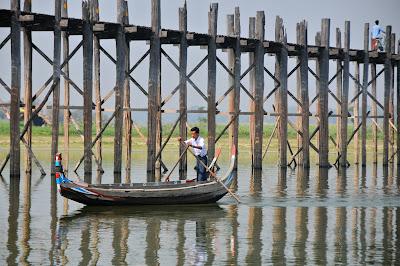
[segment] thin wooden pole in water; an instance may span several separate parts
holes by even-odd
[[[53,84],[56,83],[53,90],[52,113],[52,133],[51,156],[50,160],[51,164],[51,174],[54,175],[55,173],[55,169],[53,161],[58,150],[58,144],[59,122],[59,116],[60,94],[60,76],[61,70],[60,66],[61,50],[61,30],[60,26],[61,14],[61,0],[55,0],[55,13],[54,36],[54,47],[53,70]]]
[[[287,95],[288,91],[287,84],[288,77],[287,70],[288,52],[286,46],[287,43],[286,38],[286,34],[283,25],[283,20],[278,30],[279,31],[278,38],[281,45],[280,50],[278,54],[277,61],[279,69],[279,77],[280,85],[278,89],[279,107],[279,115],[280,117],[278,130],[280,138],[279,139],[279,163],[280,167],[287,167],[287,130],[288,118]]]
[[[254,99],[255,107],[254,121],[255,127],[254,137],[253,158],[254,156],[253,167],[255,169],[262,169],[263,135],[263,130],[264,110],[263,105],[264,101],[263,96],[264,98],[264,47],[263,45],[265,29],[265,15],[263,11],[257,11],[256,20],[256,29],[255,36],[257,40],[256,44],[254,58],[255,56],[255,101]]]
[[[342,99],[342,92],[343,78],[342,61],[341,59],[337,59],[336,64],[336,71],[337,75],[336,80],[336,95],[337,99]],[[340,133],[341,125],[341,115],[342,101],[336,103],[336,114],[338,115],[336,121],[336,142],[337,144],[341,143],[341,137],[342,137]],[[342,48],[342,34],[340,28],[336,28],[336,47],[338,48]]]
[[[309,111],[308,78],[308,50],[307,29],[307,22],[303,20],[300,24],[300,29],[299,44],[302,45],[299,56],[300,66],[300,80],[301,92],[302,114],[301,121],[302,135],[302,152],[300,153],[299,162],[304,167],[308,168],[310,166],[309,143]]]
[[[348,117],[348,106],[349,84],[349,60],[350,38],[350,21],[345,21],[344,45],[343,68],[343,84],[341,98],[341,104],[342,102],[341,111],[341,118],[340,135],[341,135],[339,144],[339,148],[341,157],[339,159],[339,164],[342,168],[347,166],[347,139]]]
[[[397,165],[400,165],[400,122],[400,79],[400,60],[398,61],[397,62]],[[398,42],[398,46],[397,53],[400,54],[400,39]]]
[[[20,91],[21,87],[21,68],[20,47],[21,43],[20,32],[20,28],[21,28],[19,20],[20,9],[19,0],[12,0],[11,3],[12,16],[11,17],[11,92],[10,115],[10,176],[20,176],[20,137],[19,120]]]
[[[330,23],[330,19],[322,19],[321,36],[321,45],[320,54],[318,59],[318,63],[320,68],[319,81],[319,118],[320,122],[319,137],[319,167],[330,167],[328,156],[329,152],[329,129],[328,106],[328,97],[329,61],[329,45]]]
[[[124,0],[117,0],[117,21],[119,25],[117,34],[116,43],[116,52],[117,56],[116,69],[116,76],[115,99],[115,111],[116,109],[114,128],[115,126],[114,152],[114,183],[121,183],[122,154],[122,147],[123,125],[123,111],[124,95],[125,73],[126,72],[125,51],[126,42],[124,26]]]
[[[101,74],[100,57],[100,39],[95,33],[93,36],[93,46],[94,82],[95,104],[96,104],[95,108],[95,112],[96,134],[97,134],[101,131],[102,127],[102,112],[101,85],[100,78]],[[99,5],[98,0],[92,0],[92,18],[95,25],[99,20]],[[100,167],[97,168],[97,171],[99,171],[102,164],[102,138],[100,137],[97,142],[95,147],[96,153]]]
[[[161,27],[160,0],[151,0],[152,10],[151,12],[152,16],[151,22],[152,26],[152,36],[150,42],[150,64],[149,68],[148,101],[148,143],[147,165],[148,181],[154,181],[156,173],[156,164],[155,157],[159,150],[158,148],[160,139],[160,133],[161,114],[159,110],[160,103],[161,73],[161,44],[159,35]]]
[[[208,95],[207,100],[208,112],[208,156],[213,159],[215,152],[215,145],[216,123],[216,38],[217,32],[218,10],[218,3],[212,3],[208,15],[208,33],[210,36],[208,44]]]
[[[125,154],[125,183],[131,183],[131,171],[132,155],[131,157],[132,149],[132,117],[130,109],[131,108],[130,99],[131,101],[130,94],[130,80],[129,75],[125,75],[124,88],[124,107],[125,111],[123,116],[124,118],[124,122]],[[130,41],[126,39],[125,46],[125,66],[126,70],[130,70]],[[129,25],[129,16],[128,5],[127,1],[124,1],[124,16],[123,25]]]
[[[91,148],[92,140],[92,94],[93,84],[92,80],[93,72],[93,36],[92,27],[90,19],[90,10],[88,2],[82,2],[83,33],[83,76],[84,106],[83,115],[84,137],[84,179],[86,183],[91,183],[92,179],[92,152]]]
[[[63,157],[64,161],[63,165],[64,171],[67,175],[69,166],[69,146],[70,142],[69,138],[70,114],[70,108],[69,110],[70,102],[70,84],[68,79],[64,79],[64,125],[63,132],[64,130],[64,146]],[[63,61],[66,61],[69,55],[69,35],[67,31],[62,31],[61,35],[63,46]],[[68,17],[68,0],[63,0],[61,8],[61,15],[64,19]],[[63,66],[63,71],[68,78],[69,76],[69,61]]]
[[[354,96],[358,95],[359,94],[360,86],[360,72],[359,63],[355,61],[354,67],[355,65],[354,76],[355,80],[354,85]],[[353,109],[354,125],[353,130],[356,130],[359,124],[359,96],[357,96],[354,102]],[[354,162],[355,164],[359,164],[359,149],[360,151],[359,142],[359,132],[357,131],[354,135],[354,149],[355,155]]]
[[[366,166],[366,149],[367,127],[367,102],[368,82],[369,60],[369,52],[368,54],[369,46],[369,23],[365,23],[364,28],[364,52],[363,67],[362,102],[362,119],[361,134],[362,140],[361,149],[361,153],[362,161],[361,159],[362,166]]]
[[[250,150],[252,161],[252,165],[254,161],[254,155],[253,153],[254,149],[254,145],[255,123],[255,101],[253,100],[255,97],[255,69],[254,67],[250,70],[249,75],[249,90],[250,92],[253,97],[253,99],[249,99],[249,110],[251,113],[249,117],[249,121],[250,143]],[[251,39],[255,39],[255,17],[250,17],[249,20],[249,38]],[[255,56],[254,52],[249,52],[249,66],[253,65],[255,62]]]
[[[187,13],[186,0],[183,8],[179,8],[179,29],[181,32],[180,44],[179,49],[179,73],[180,77],[179,100],[179,111],[181,115],[179,125],[179,134],[183,139],[187,139],[187,130],[186,126],[187,120],[187,82],[186,78],[187,74],[187,49],[188,47],[186,35],[187,31]],[[185,153],[186,149],[184,145],[179,144],[179,153],[183,155],[179,163],[179,179],[182,180],[186,179],[187,167],[187,154]]]
[[[227,30],[228,36],[232,36],[236,38],[233,48],[228,50],[228,54],[229,68],[232,71],[233,75],[229,75],[229,87],[233,86],[233,90],[229,94],[229,105],[230,119],[234,119],[229,128],[229,137],[230,149],[234,145],[236,148],[238,145],[238,138],[239,120],[238,115],[235,115],[239,112],[240,102],[240,89],[241,61],[240,38],[240,12],[238,6],[235,9],[235,15],[228,15],[227,20],[228,25]],[[234,169],[238,168],[237,167],[237,156],[236,158]]]
[[[389,114],[390,93],[392,77],[391,49],[391,31],[392,29],[390,25],[386,27],[385,50],[386,52],[384,68],[384,114],[383,129],[384,133],[383,148],[383,165],[386,166],[388,165],[389,153],[389,120],[390,112]]]
[[[24,125],[29,121],[32,114],[32,35],[31,30],[24,28],[23,32],[24,46],[24,81],[25,93],[24,97],[25,101],[24,116]],[[29,153],[29,149],[26,149],[25,158],[25,173],[31,173],[32,169],[32,159]],[[24,138],[27,144],[31,149],[32,145],[32,123],[30,123],[28,129]],[[24,12],[31,12],[31,0],[24,0]]]
[[[376,118],[377,114],[377,105],[375,101],[372,101],[371,108],[372,122],[373,120],[372,127],[372,161],[375,165],[377,163],[377,159],[378,147],[377,143],[378,129],[377,127],[378,119]],[[376,76],[376,64],[371,64],[371,79],[372,77],[371,92],[372,95],[376,100],[377,96],[376,89],[377,85]]]
[[[392,64],[392,76],[390,94],[390,103],[389,107],[390,117],[390,157],[389,156],[391,162],[393,163],[394,162],[394,158],[395,146],[394,148],[395,142],[395,124],[394,119],[395,115],[394,108],[394,76],[395,78],[394,71],[395,66],[396,65]],[[391,55],[395,53],[395,43],[396,37],[394,33],[392,33],[391,36],[391,47],[390,51]]]

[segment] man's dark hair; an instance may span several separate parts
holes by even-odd
[[[378,25],[379,25],[379,20],[375,20],[375,24]]]
[[[193,127],[193,129],[192,127],[190,131],[192,131],[193,133],[193,131],[197,133],[199,133],[199,128],[197,127]]]

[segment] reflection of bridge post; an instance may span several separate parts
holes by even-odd
[[[393,260],[393,249],[392,245],[393,235],[393,229],[392,225],[393,219],[393,212],[392,214],[393,209],[389,207],[383,207],[382,228],[383,235],[382,236],[383,257],[383,261],[389,262]]]
[[[326,254],[327,246],[326,242],[327,232],[327,208],[325,207],[319,207],[315,208],[315,222],[314,220],[315,233],[313,246],[314,254],[314,263],[318,265],[326,265],[327,263],[327,258]]]
[[[91,252],[89,248],[91,236],[90,228],[90,224],[86,222],[85,222],[82,229],[81,236],[81,245],[80,243],[81,258],[80,265],[89,265],[89,263],[91,260],[92,256]]]
[[[228,250],[227,253],[227,260],[229,265],[237,265],[238,261],[237,260],[239,254],[238,253],[238,230],[239,224],[237,219],[238,217],[238,206],[236,205],[230,205],[228,208],[228,217],[230,218],[231,222],[231,227],[232,231],[229,239],[227,245]]]
[[[274,208],[273,213],[272,236],[272,254],[271,259],[273,263],[285,264],[286,262],[285,252],[286,236],[286,208],[282,207]]]
[[[346,214],[346,207],[339,207],[337,208],[336,209],[336,213],[335,234],[335,263],[342,264],[347,264],[347,250],[346,229],[346,221],[347,223]]]
[[[31,250],[29,243],[31,230],[30,228],[31,216],[30,218],[31,198],[31,172],[26,172],[24,182],[24,195],[23,212],[22,227],[22,231],[21,248],[22,252],[20,262],[26,265],[30,264],[27,260],[30,254],[30,250]]]
[[[359,235],[358,228],[358,219],[359,213],[357,208],[352,208],[351,211],[351,236],[353,256],[353,257],[356,262],[358,259],[358,242],[359,244],[358,237],[358,233]],[[355,168],[358,169],[358,168],[359,167]]]
[[[17,245],[18,235],[18,221],[19,203],[20,181],[19,176],[10,178],[9,193],[9,201],[8,232],[7,247],[9,254],[6,261],[8,265],[12,265],[16,263],[16,259],[18,256],[18,249]]]
[[[346,191],[347,181],[347,169],[343,167],[340,167],[337,172],[336,187],[336,193],[339,195],[344,195]]]
[[[252,171],[252,175],[250,179],[250,192],[252,196],[258,195],[261,191],[262,193],[262,170],[253,169]]]
[[[148,265],[159,265],[158,256],[158,252],[160,248],[160,238],[159,238],[161,222],[159,219],[155,218],[151,219],[147,219],[146,237],[146,241],[147,245],[145,253],[145,264]]]
[[[295,220],[295,240],[294,251],[293,251],[296,263],[297,265],[305,264],[307,260],[306,253],[306,246],[307,242],[308,234],[309,233],[307,228],[308,220],[308,208],[306,207],[298,207],[297,209],[296,207]]]
[[[254,207],[249,207],[248,224],[248,229],[247,233],[248,245],[248,252],[246,256],[245,260],[247,264],[261,265],[263,263],[261,262],[262,242],[261,237],[263,217],[262,208]]]
[[[372,208],[370,209],[369,222],[369,241],[368,241],[370,249],[374,249],[376,245],[376,218],[377,210],[376,208]],[[373,164],[376,165],[378,164]]]
[[[282,197],[285,196],[287,185],[287,168],[278,167],[278,182],[276,186],[276,192],[278,197]]]
[[[326,195],[326,191],[328,188],[328,168],[318,168],[318,177],[316,180],[316,191],[317,195],[321,196],[325,196]]]
[[[57,191],[56,182],[54,177],[53,174],[51,179],[50,198],[50,214],[51,218],[50,223],[51,246],[51,248],[49,252],[49,261],[54,263],[51,264],[55,264],[54,260],[55,256],[56,243],[57,225],[58,220],[57,215]]]
[[[176,249],[177,257],[177,264],[178,266],[182,266],[185,265],[185,238],[186,240],[185,233],[185,221],[181,219],[178,222],[176,230],[177,236],[177,245]]]
[[[97,265],[100,255],[99,248],[98,250],[99,238],[99,219],[96,217],[89,221],[91,231],[90,236],[91,234],[91,242],[90,247],[92,255],[92,261],[91,265]]]
[[[309,187],[309,168],[305,168],[300,166],[298,167],[297,168],[297,172],[296,189],[296,193],[298,197],[306,196],[305,195],[306,191]]]
[[[367,247],[366,242],[366,211],[365,207],[361,207],[363,208],[360,208],[360,227],[359,225],[360,231],[360,246],[361,244],[360,257],[361,255],[360,262],[363,264],[367,263],[366,262],[366,251]]]
[[[128,247],[127,242],[129,234],[128,223],[129,222],[128,218],[117,218],[114,220],[113,235],[113,239],[112,244],[114,252],[114,256],[112,262],[113,265],[127,265],[126,258]]]

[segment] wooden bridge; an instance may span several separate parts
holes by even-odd
[[[11,33],[0,42],[0,49],[11,41],[11,83],[9,87],[0,77],[0,83],[11,95],[11,102],[0,105],[10,109],[10,152],[1,166],[1,172],[9,161],[10,176],[18,176],[20,172],[20,142],[27,149],[26,170],[31,171],[32,160],[41,167],[32,150],[32,120],[45,106],[52,97],[52,132],[51,159],[58,150],[59,113],[64,111],[64,150],[69,150],[69,125],[74,122],[70,110],[83,109],[83,123],[84,154],[75,169],[83,162],[85,181],[91,182],[92,159],[96,160],[97,170],[102,170],[102,134],[114,119],[115,130],[114,157],[115,182],[120,182],[124,157],[128,181],[131,163],[132,135],[132,111],[144,111],[148,113],[147,158],[147,168],[149,180],[160,177],[161,169],[166,167],[162,160],[162,151],[177,127],[182,138],[187,136],[187,115],[191,113],[207,113],[209,158],[214,156],[216,144],[222,134],[229,130],[230,145],[238,145],[239,116],[250,116],[250,123],[252,164],[255,169],[260,169],[274,134],[279,140],[279,167],[285,167],[294,163],[310,167],[310,152],[318,153],[318,167],[348,166],[347,148],[352,141],[356,143],[357,162],[366,165],[367,124],[371,125],[373,132],[372,162],[377,163],[378,130],[383,131],[383,165],[395,160],[400,164],[400,154],[397,149],[400,145],[399,127],[400,99],[400,56],[395,53],[396,42],[390,26],[386,27],[385,52],[370,51],[370,25],[366,23],[364,29],[364,47],[360,50],[350,48],[350,22],[346,20],[343,33],[337,28],[335,46],[331,46],[330,19],[322,19],[321,30],[315,37],[315,45],[308,44],[307,21],[297,23],[297,43],[288,43],[282,19],[277,16],[275,27],[275,40],[265,40],[265,16],[262,10],[249,19],[249,37],[241,36],[241,24],[239,8],[235,8],[234,14],[227,16],[227,35],[217,34],[218,4],[211,4],[208,16],[208,33],[190,32],[187,27],[187,15],[186,4],[179,10],[179,29],[175,30],[161,28],[160,0],[151,0],[151,27],[130,25],[127,1],[117,0],[117,22],[99,22],[98,0],[90,0],[82,2],[82,19],[69,18],[67,0],[55,0],[55,15],[31,13],[31,0],[25,0],[22,9],[19,0],[10,0],[11,10],[0,10],[0,27],[9,28]],[[53,72],[43,86],[34,91],[32,87],[33,50],[53,66]],[[100,56],[101,52],[116,65],[116,85],[107,95],[101,95],[100,72]],[[161,57],[166,58],[179,73],[179,83],[165,99],[161,97]],[[69,62],[81,48],[83,52],[83,89],[79,87],[69,76]],[[54,55],[48,55],[32,41],[32,32],[45,31],[54,33]],[[190,46],[205,47],[208,53],[192,70],[188,71],[188,50]],[[133,41],[148,41],[149,48],[133,65],[130,61],[130,45]],[[141,86],[132,72],[149,56],[148,86]],[[162,139],[162,113],[178,113],[179,117],[166,138]],[[203,92],[191,77],[206,62],[208,67],[206,87],[207,91]],[[135,108],[130,101],[131,89],[139,89],[147,100],[147,108]],[[187,97],[194,94],[207,103],[207,110],[188,110]],[[275,118],[274,133],[265,141],[263,134],[264,119],[267,115]],[[216,92],[217,74],[229,77],[226,91],[218,98]],[[114,96],[115,107],[106,123],[102,123],[103,105]],[[216,134],[216,119],[217,115],[229,115],[229,122],[220,134]],[[102,45],[102,40],[116,39],[116,55],[115,59]],[[77,91],[83,98],[83,106],[72,106],[70,100],[70,89]],[[179,50],[179,63],[175,61],[162,47],[166,45],[176,45]],[[288,140],[288,127],[294,128],[298,135],[298,147],[290,147]],[[179,93],[179,107],[174,110],[165,110],[165,105],[175,93]],[[311,99],[309,91],[309,75],[316,79],[316,95]],[[329,118],[337,119],[337,136],[331,136],[329,130]],[[82,41],[70,50],[69,37],[75,35],[82,36]],[[249,98],[249,110],[240,110],[241,93]],[[338,154],[336,161],[328,161],[329,142]],[[383,75],[384,97],[377,96],[377,84]],[[271,71],[265,64],[265,57],[275,58],[275,68]],[[23,130],[19,128],[19,107],[25,109]],[[228,52],[228,62],[224,62],[217,56],[217,49]],[[292,76],[296,78],[296,90],[292,92],[288,85],[288,79]],[[265,112],[265,104],[274,96],[273,112]],[[225,98],[229,100],[228,111],[222,111],[217,108]],[[296,103],[298,112],[288,113],[288,100]],[[184,156],[179,166],[182,177],[187,167]],[[349,119],[354,120],[354,131],[348,136]],[[264,79],[272,79],[275,85],[271,88],[266,88]],[[21,99],[21,74],[24,79],[24,103]],[[249,58],[249,63],[244,67],[241,61],[245,53]],[[310,131],[310,119],[316,120],[315,130]],[[330,100],[337,106],[336,110],[328,110]],[[334,59],[337,67],[332,71],[329,62]],[[247,88],[240,81],[249,77],[249,84]],[[289,69],[289,60],[295,60],[295,68]],[[354,93],[350,95],[349,90],[351,81],[354,85]],[[309,107],[316,104],[316,113],[311,113]],[[61,87],[64,94],[64,103],[60,102]],[[96,136],[92,137],[92,124],[96,127]],[[224,73],[217,73],[217,64],[222,67]],[[315,61],[316,69],[311,69],[310,61]],[[350,62],[354,63],[354,71],[350,70]],[[41,103],[33,104],[40,97]],[[336,89],[331,85],[336,80]],[[93,111],[96,115],[92,122]],[[181,146],[180,153],[186,148]],[[397,82],[394,82],[397,70]]]

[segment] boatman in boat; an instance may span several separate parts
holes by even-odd
[[[193,152],[197,158],[196,163],[197,177],[197,181],[206,181],[208,177],[208,175],[205,167],[200,162],[200,161],[204,163],[204,165],[207,165],[207,151],[204,138],[200,136],[199,132],[200,132],[199,128],[198,127],[194,127],[190,130],[192,138],[189,139],[185,141],[184,140],[185,144],[192,148]],[[178,137],[178,141],[182,141],[181,137]]]

